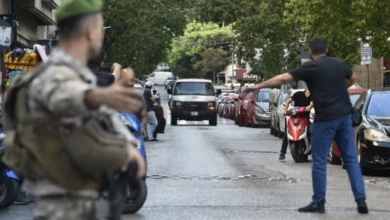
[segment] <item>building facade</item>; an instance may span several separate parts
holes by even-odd
[[[0,14],[3,15],[14,14],[15,18],[14,22],[17,26],[16,30],[17,34],[17,45],[20,47],[30,47],[34,44],[39,40],[48,39],[53,36],[56,29],[55,24],[54,10],[65,0],[0,0]]]

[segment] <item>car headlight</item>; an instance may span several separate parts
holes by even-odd
[[[178,106],[182,106],[182,103],[180,102],[176,102],[175,105]]]
[[[262,108],[256,107],[255,109],[255,113],[258,115],[265,114],[265,112]]]
[[[379,141],[390,142],[390,137],[388,136],[382,131],[377,130],[373,129],[368,129],[364,131],[365,138],[372,141]]]

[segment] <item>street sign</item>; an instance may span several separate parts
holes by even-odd
[[[367,43],[365,43],[361,42],[361,65],[368,65],[372,64],[372,47]]]

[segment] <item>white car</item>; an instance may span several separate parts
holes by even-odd
[[[287,99],[291,97],[297,92],[304,92],[304,89],[292,89],[288,91],[288,95],[284,102],[281,106],[281,108],[278,108],[276,127],[276,128],[278,132],[278,137],[283,138],[284,132],[286,131],[286,127],[287,121],[289,118],[289,116],[284,116],[284,111],[285,101],[287,101]],[[290,103],[289,107],[293,106],[294,102],[293,102],[291,103]]]

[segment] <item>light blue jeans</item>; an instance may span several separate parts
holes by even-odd
[[[156,115],[154,111],[151,111],[147,112],[147,119],[148,117],[147,124],[147,131],[148,137],[149,139],[153,139],[153,134],[158,124],[158,121]]]
[[[327,180],[326,175],[327,162],[330,149],[333,140],[335,140],[339,149],[348,173],[350,182],[355,199],[356,200],[360,198],[366,199],[363,177],[357,158],[357,154],[355,148],[355,142],[353,136],[353,132],[351,115],[350,115],[331,121],[325,122],[313,123],[312,128],[312,177],[314,194],[312,199],[315,204],[321,203],[326,201],[326,184]]]

